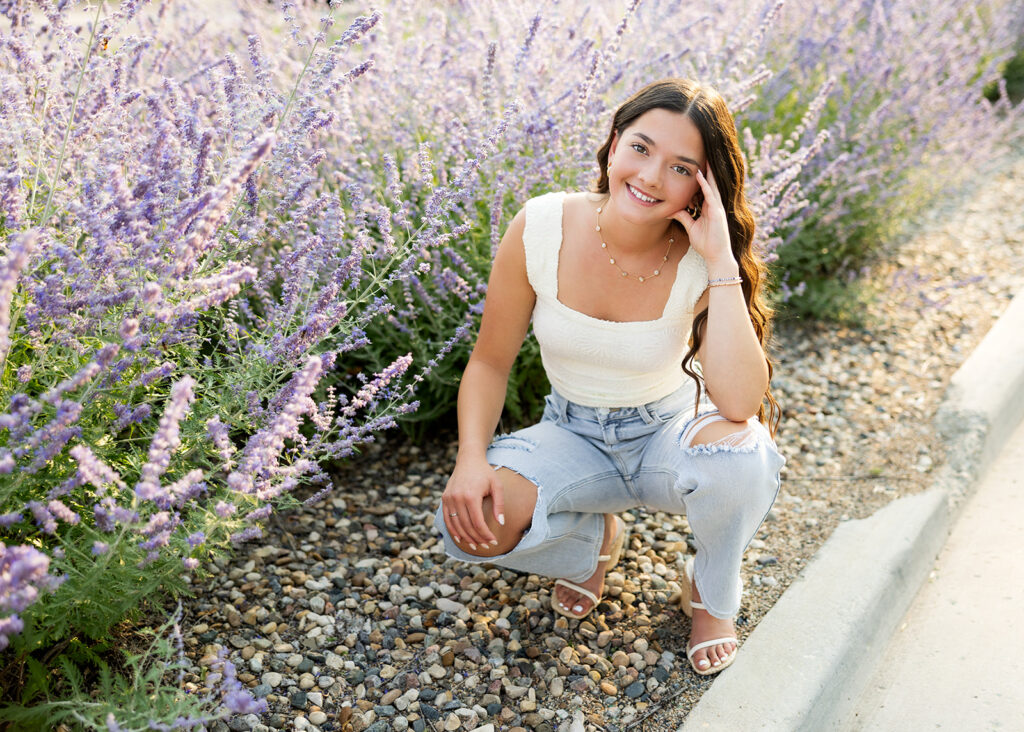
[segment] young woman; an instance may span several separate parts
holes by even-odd
[[[616,110],[608,139],[596,154],[601,172],[593,192],[553,193],[531,199],[512,221],[496,253],[479,336],[461,383],[458,401],[459,452],[435,521],[450,556],[557,578],[551,594],[555,612],[582,619],[598,604],[606,571],[617,561],[625,538],[625,523],[615,514],[634,507],[686,514],[698,548],[686,565],[682,607],[693,619],[687,654],[696,674],[718,673],[734,660],[737,644],[731,618],[740,608],[742,554],[776,497],[782,460],[772,438],[779,411],[768,389],[771,370],[765,351],[771,314],[762,301],[763,266],[752,248],[754,222],[744,196],[744,166],[731,114],[717,91],[689,80],[669,79],[646,86]],[[541,423],[491,441],[504,403],[508,375],[532,321],[552,388]]]

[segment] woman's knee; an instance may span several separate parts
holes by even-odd
[[[496,538],[497,545],[484,544],[470,547],[464,536],[458,544],[466,553],[481,557],[491,557],[506,554],[517,546],[523,535],[530,527],[537,498],[537,487],[531,482],[508,468],[498,468],[497,474],[504,488],[504,526],[495,518],[494,503],[491,496],[487,496],[483,499],[482,510],[487,527]]]
[[[763,500],[770,506],[779,488],[778,474],[784,461],[775,449],[769,435],[762,425],[754,422],[737,422],[720,419],[699,425],[681,445],[693,458],[701,461],[704,485],[715,494],[718,503],[724,511],[735,510],[746,511],[753,506],[760,506]]]
[[[709,421],[690,435],[683,447],[714,447],[739,449],[756,445],[758,437],[754,427],[748,421],[732,421],[724,419]]]

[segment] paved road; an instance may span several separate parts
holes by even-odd
[[[968,732],[995,730],[1024,730],[1024,423],[1020,425],[957,521],[928,582],[922,587],[883,658],[877,659],[878,668],[860,702],[858,712],[848,728],[851,732],[912,732],[938,729]]]

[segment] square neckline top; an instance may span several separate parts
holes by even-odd
[[[558,300],[557,270],[561,250],[564,191],[531,198],[526,204],[523,237],[528,280],[536,295],[532,318],[533,332],[540,347],[542,362],[552,387],[571,401],[588,406],[622,407],[650,403],[680,388],[686,379],[681,365],[688,346],[696,303],[707,286],[707,270],[703,258],[691,247],[676,266],[676,275],[660,317],[647,320],[617,321],[600,318],[575,309]]]
[[[577,317],[598,323],[619,326],[630,326],[662,324],[675,313],[688,291],[685,274],[702,268],[705,273],[704,279],[706,283],[706,268],[703,259],[689,243],[687,251],[676,264],[675,277],[659,317],[654,319],[620,321],[596,317],[571,307],[560,300],[557,277],[560,265],[560,255],[565,236],[564,227],[564,208],[567,191],[546,194],[557,197],[558,223],[558,239],[553,254],[555,262],[554,268],[555,272],[553,299],[561,308]],[[688,309],[692,312],[692,306],[703,292],[703,287]]]

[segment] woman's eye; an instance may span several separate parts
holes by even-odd
[[[684,175],[690,175],[689,169],[684,166],[675,166],[674,169],[677,173]]]
[[[634,143],[630,146],[637,152],[642,154],[646,153],[646,148],[642,144],[638,143]]]

